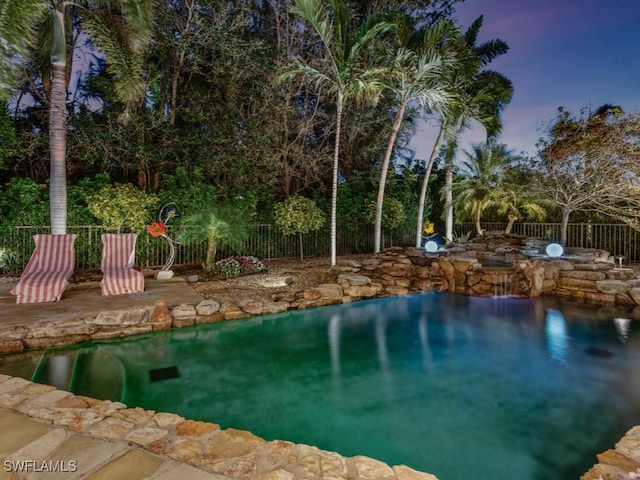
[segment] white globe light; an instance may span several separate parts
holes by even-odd
[[[550,243],[546,248],[546,254],[550,257],[559,257],[563,255],[564,251],[563,247],[560,244],[556,243]]]
[[[437,252],[439,247],[438,243],[432,240],[428,241],[427,241],[425,245],[425,250],[428,252]]]

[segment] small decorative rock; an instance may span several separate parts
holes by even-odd
[[[205,299],[196,305],[195,309],[198,316],[208,316],[214,314],[220,310],[220,303],[215,300],[211,299]]]

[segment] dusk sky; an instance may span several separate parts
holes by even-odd
[[[468,0],[456,6],[456,16],[465,31],[475,18],[484,14],[484,22],[480,31],[479,42],[499,37],[511,47],[506,54],[493,61],[487,68],[500,72],[512,81],[514,86],[514,98],[503,114],[503,132],[499,140],[517,153],[536,154],[535,144],[543,132],[542,128],[556,117],[558,106],[564,106],[577,115],[582,108],[595,108],[607,103],[621,106],[626,113],[640,112],[640,0]],[[424,124],[411,143],[417,158],[426,159],[430,154],[436,130],[435,124]],[[469,151],[470,142],[482,142],[486,136],[482,127],[477,126],[462,137],[461,148]]]

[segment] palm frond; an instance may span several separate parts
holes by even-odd
[[[0,42],[0,98],[5,99],[12,93],[18,81],[20,63],[35,49],[38,30],[38,26],[42,23],[44,17],[50,12],[51,4],[44,0],[26,0],[8,1],[4,0],[0,5],[0,32],[2,32]]]
[[[137,32],[124,22],[122,17],[107,13],[101,10],[86,10],[83,25],[91,40],[96,46],[104,51],[107,61],[107,72],[113,76],[116,95],[125,105],[130,106],[138,102],[144,97],[145,85],[143,74],[143,57],[138,48]]]

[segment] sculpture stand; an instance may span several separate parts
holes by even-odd
[[[154,276],[155,279],[160,280],[168,280],[174,277],[174,272],[171,270],[157,270],[159,271],[155,271]]]

